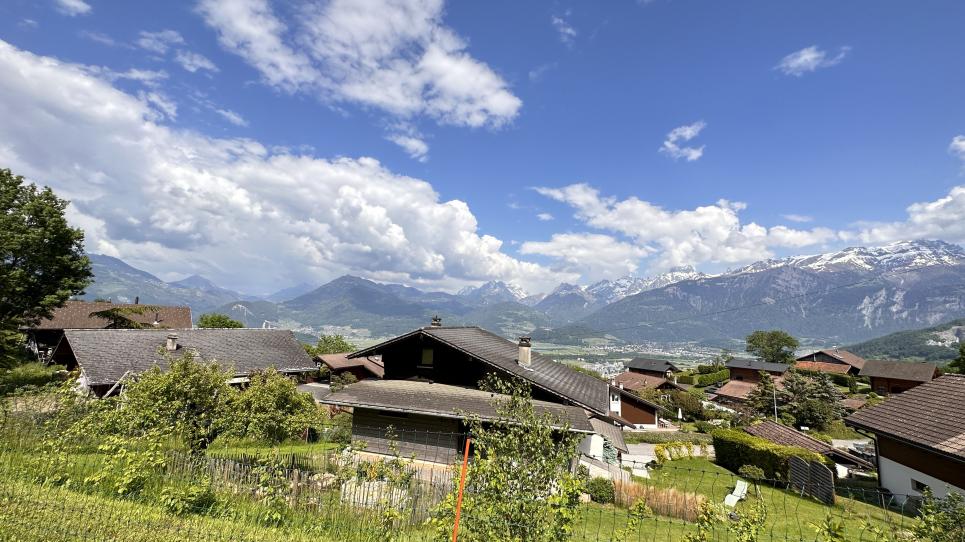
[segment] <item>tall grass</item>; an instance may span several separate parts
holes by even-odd
[[[700,508],[707,500],[706,496],[696,493],[670,488],[657,487],[634,482],[628,482],[616,481],[615,486],[615,501],[617,505],[629,508],[639,501],[643,501],[655,514],[692,522],[696,520]]]

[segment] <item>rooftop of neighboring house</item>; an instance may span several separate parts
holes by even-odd
[[[787,364],[767,362],[754,359],[736,358],[729,361],[725,366],[729,369],[748,369],[758,371],[762,371],[781,374],[785,373],[791,366]]]
[[[937,374],[937,365],[929,362],[912,362],[881,360],[868,360],[859,373],[859,376],[882,378],[919,382],[927,382],[932,380]]]
[[[834,348],[832,349],[825,349],[797,358],[799,362],[817,361],[818,355],[823,354],[837,360],[842,363],[856,368],[860,370],[866,362],[865,359],[849,351],[842,349]]]
[[[630,453],[624,438],[623,429],[605,421],[594,418],[589,420],[594,432],[606,438],[618,450],[624,453]]]
[[[324,354],[316,357],[317,360],[333,371],[340,371],[355,368],[363,368],[375,377],[380,378],[384,378],[384,365],[380,356],[362,356],[354,358],[349,358],[350,353],[339,353],[337,354]]]
[[[114,308],[129,308],[136,307],[145,308],[149,306],[156,307],[157,311],[146,311],[141,314],[128,314],[127,317],[145,326],[174,329],[192,328],[191,309],[186,306],[163,306],[139,304],[130,304],[96,301],[92,302],[76,300],[70,300],[62,307],[55,309],[51,317],[40,321],[36,326],[32,326],[31,329],[42,330],[83,329],[103,329],[110,323],[105,319],[97,317],[90,317],[91,313],[98,312]]]
[[[465,419],[473,415],[484,421],[491,421],[500,418],[495,405],[499,400],[508,400],[508,396],[471,388],[410,380],[364,380],[349,385],[320,399],[322,403],[338,406],[368,409],[455,419]],[[590,433],[595,431],[583,408],[536,400],[532,403],[537,412],[550,414],[557,422],[557,428],[567,424],[573,431]]]
[[[126,372],[141,373],[157,365],[163,369],[168,365],[167,357],[178,357],[189,354],[206,362],[216,362],[238,376],[273,367],[282,372],[307,372],[317,370],[317,366],[290,330],[270,329],[127,329],[65,330],[63,338],[54,351],[53,360],[74,359],[90,385],[115,384]]]
[[[622,385],[624,389],[635,391],[646,389],[655,389],[660,387],[669,383],[675,386],[677,385],[664,378],[651,375],[638,373],[627,371],[614,377],[614,383],[618,386]]]
[[[532,350],[530,367],[525,367],[519,364],[519,345],[484,329],[474,326],[447,326],[435,325],[422,328],[348,355],[352,358],[376,355],[387,346],[419,336],[437,341],[501,371],[525,380],[535,387],[577,404],[597,414],[608,415],[610,386],[607,382],[575,370],[563,363],[559,363]],[[641,400],[655,409],[657,405]]]
[[[960,460],[965,460],[965,375],[947,374],[891,397],[879,404],[861,409],[846,418],[846,424],[878,434],[883,435]]]
[[[870,463],[845,451],[835,449],[830,445],[793,428],[781,424],[771,420],[764,420],[763,422],[745,427],[744,431],[752,435],[783,446],[792,446],[806,449],[824,455],[835,455],[837,459],[867,468],[873,468]]]
[[[627,363],[627,368],[635,370],[654,372],[658,372],[662,374],[666,373],[668,370],[674,372],[679,372],[682,370],[672,363],[666,360],[662,360],[645,358],[635,358]]]
[[[717,390],[716,395],[727,399],[742,401],[746,400],[749,394],[757,387],[758,383],[745,381],[729,380]],[[778,377],[774,379],[774,383],[777,389],[783,389],[783,379]]]

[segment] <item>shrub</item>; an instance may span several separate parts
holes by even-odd
[[[716,372],[720,370],[720,366],[710,365],[701,364],[697,366],[697,372],[702,375],[704,374],[708,374]]]
[[[708,434],[718,428],[710,423],[706,421],[700,420],[695,423],[696,430],[701,433]]]
[[[595,477],[590,479],[587,485],[587,492],[593,502],[604,504],[614,503],[615,499],[615,486],[613,481],[609,479],[601,477]]]
[[[730,373],[728,369],[724,369],[719,371],[711,373],[698,375],[694,384],[699,387],[704,387],[724,381],[730,378]]]
[[[709,434],[697,433],[664,432],[628,432],[624,434],[625,442],[629,444],[645,443],[652,444],[664,444],[674,442],[691,442],[698,445],[702,443],[706,444],[711,442],[712,438]]]
[[[681,374],[677,376],[677,382],[680,384],[694,385],[696,383],[696,379],[695,375],[687,374]]]
[[[216,496],[208,485],[191,485],[186,487],[178,487],[168,486],[163,488],[160,495],[160,504],[170,513],[175,515],[198,514],[207,514],[216,503]]]
[[[39,387],[50,383],[62,381],[58,376],[58,372],[64,370],[64,366],[46,366],[39,362],[35,362],[17,366],[8,370],[0,370],[0,395],[4,395],[12,393],[20,389],[31,387]]]
[[[785,479],[788,472],[790,457],[796,456],[809,461],[816,461],[827,462],[826,457],[802,448],[778,445],[736,429],[719,429],[712,434],[716,457],[716,463],[734,472],[738,472],[742,466],[750,464],[761,468],[766,479]]]
[[[746,464],[739,468],[738,473],[740,476],[751,480],[763,480],[765,477],[764,472],[761,468],[754,465]]]

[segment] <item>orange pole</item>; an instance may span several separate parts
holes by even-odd
[[[456,542],[457,540],[460,517],[467,470],[469,451],[471,439],[467,437],[466,441],[459,488],[456,507],[454,526],[452,541]]]

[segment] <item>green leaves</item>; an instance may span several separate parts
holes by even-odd
[[[207,313],[202,315],[198,318],[197,325],[198,328],[243,328],[245,324],[233,319],[226,315],[218,313]]]
[[[799,345],[798,340],[782,330],[773,330],[767,331],[759,330],[754,332],[746,338],[746,351],[754,355],[761,360],[767,362],[792,364],[794,360],[794,351]]]
[[[13,175],[9,169],[0,169],[0,332],[11,333],[21,326],[48,316],[71,296],[82,292],[89,283],[92,275],[88,258],[84,256],[83,231],[69,226],[64,215],[68,202],[60,199],[48,188],[40,189],[34,184],[24,184],[23,177]],[[6,341],[0,341],[0,358],[8,358],[17,354]]]
[[[330,354],[352,352],[358,349],[356,346],[346,340],[340,335],[321,335],[318,342],[314,347],[306,345],[306,350],[310,355],[315,356]]]

